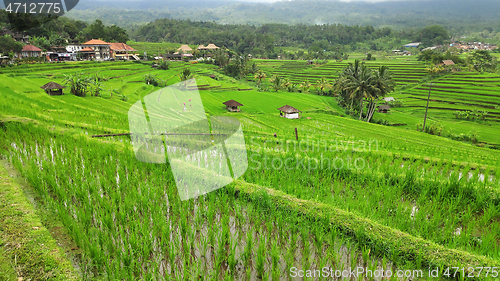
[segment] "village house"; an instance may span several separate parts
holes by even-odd
[[[80,45],[70,44],[65,47],[67,52],[70,53],[76,53],[80,51],[85,48],[84,46]]]
[[[98,39],[93,39],[83,44],[84,48],[78,52],[85,54],[83,55],[85,55],[87,59],[90,58],[94,58],[97,60],[106,60],[112,57],[111,56],[110,44]]]
[[[141,60],[138,56],[137,50],[134,49],[128,45],[124,43],[110,43],[109,42],[110,46],[111,57],[115,59],[124,60],[128,60],[132,58],[136,60]]]
[[[22,50],[20,54],[17,54],[17,57],[23,58],[30,57],[41,57],[41,52],[43,51],[39,48],[33,45],[25,45]]]

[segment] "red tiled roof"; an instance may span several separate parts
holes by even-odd
[[[43,51],[39,48],[35,46],[31,45],[27,45],[23,47],[22,51],[25,52],[23,51],[34,52],[39,52]]]
[[[93,39],[83,44],[84,45],[110,45],[110,44],[98,39]]]
[[[94,52],[94,50],[89,47],[87,47],[83,49],[78,52]]]
[[[124,43],[109,43],[110,47],[111,50],[116,51],[130,51],[135,52],[136,50]]]

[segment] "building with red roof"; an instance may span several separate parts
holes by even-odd
[[[137,54],[136,55],[137,51],[128,45],[124,43],[109,43],[110,45],[111,57],[118,59],[129,60],[130,57],[136,58]]]
[[[99,39],[92,39],[82,44],[85,48],[77,52],[85,53],[88,57],[96,58],[95,59],[99,60],[103,60],[111,58],[111,51],[110,47],[111,47],[110,43],[105,42]],[[90,48],[93,51],[89,51]]]
[[[22,50],[21,52],[21,56],[22,58],[29,57],[41,57],[41,52],[43,51],[39,48],[33,45],[25,45]]]

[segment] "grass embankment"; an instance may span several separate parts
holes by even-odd
[[[269,208],[276,208],[302,216],[312,221],[325,220],[330,222],[332,228],[339,228],[343,233],[347,233],[357,238],[359,244],[369,246],[379,254],[392,254],[394,263],[399,260],[420,261],[421,268],[432,267],[446,268],[457,267],[466,267],[466,274],[472,272],[470,268],[483,267],[500,267],[500,262],[463,251],[447,248],[427,240],[413,236],[386,226],[381,225],[368,219],[360,217],[353,213],[338,209],[328,205],[308,200],[302,200],[280,191],[248,183],[237,181],[235,189],[244,195],[248,200],[266,203],[258,203]]]
[[[78,276],[71,263],[66,256],[62,248],[57,245],[56,241],[43,223],[34,207],[29,201],[21,187],[21,180],[12,169],[7,167],[7,161],[0,161],[0,280],[77,280]]]

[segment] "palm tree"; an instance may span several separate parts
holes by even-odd
[[[300,85],[302,92],[306,93],[309,92],[310,88],[313,85],[307,80],[305,81]]]
[[[265,79],[267,76],[262,70],[258,70],[255,75],[254,78],[257,79],[257,80],[260,84],[264,78]]]
[[[275,90],[277,93],[281,88],[282,90],[282,78],[280,76],[274,75],[270,78],[269,82],[271,83],[271,88]]]
[[[254,74],[256,74],[259,70],[260,72],[260,70],[256,63],[253,63],[250,68],[249,71],[249,73]]]
[[[179,78],[180,76],[181,81],[185,81],[190,79],[192,78],[192,74],[190,68],[184,68],[180,74],[179,73]]]
[[[281,83],[281,87],[287,89],[287,91],[291,92],[294,90],[292,89],[293,83],[287,78],[283,78]]]
[[[361,120],[363,112],[364,100],[370,98],[375,92],[380,91],[376,88],[375,81],[375,77],[372,73],[370,69],[364,64],[360,65],[358,60],[356,60],[354,65],[350,67],[347,67],[345,78],[347,79],[345,89],[349,94],[351,101],[358,100],[360,107],[359,106],[360,115],[359,120]]]
[[[331,87],[330,83],[327,81],[325,77],[321,77],[320,81],[319,79],[318,82],[318,89],[322,96],[323,95],[327,92],[326,91],[330,89]]]
[[[378,90],[373,92],[370,98],[370,102],[368,107],[367,122],[370,121],[374,113],[376,106],[376,100],[384,97],[390,92],[394,91],[395,83],[392,79],[392,77],[389,72],[387,66],[384,65],[379,67],[379,69],[374,73],[375,81],[375,86]]]

